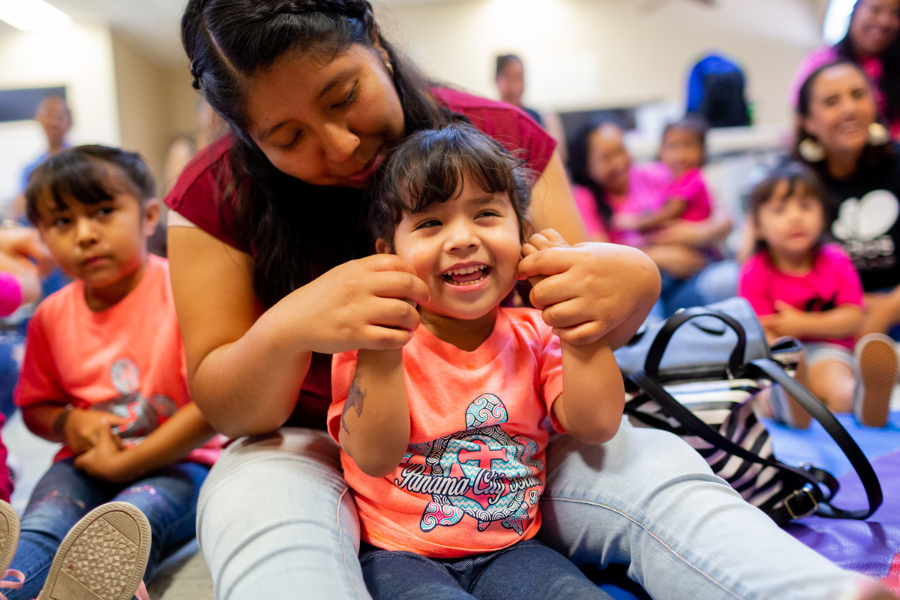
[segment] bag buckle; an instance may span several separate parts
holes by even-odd
[[[808,486],[805,486],[799,490],[795,490],[788,495],[783,502],[786,509],[794,520],[811,515],[811,514],[815,513],[819,505]],[[799,497],[804,491],[813,504],[812,508],[800,515],[796,514],[792,509],[789,502],[794,498]]]

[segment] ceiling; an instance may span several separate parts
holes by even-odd
[[[158,62],[176,65],[185,61],[180,41],[180,17],[187,0],[47,0],[52,4],[67,13],[76,21],[108,24],[145,51]],[[376,4],[444,4],[460,0],[372,0]],[[822,18],[829,0],[805,0],[814,12],[821,12]],[[0,28],[0,35],[12,29],[2,24]],[[624,0],[632,3],[637,0]]]

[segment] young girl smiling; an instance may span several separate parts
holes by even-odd
[[[532,539],[541,523],[538,501],[544,484],[545,449],[549,436],[545,421],[585,442],[599,444],[611,439],[620,425],[624,399],[623,381],[606,339],[579,348],[560,341],[536,310],[500,307],[515,286],[520,262],[540,260],[542,253],[579,253],[551,229],[531,236],[523,246],[528,226],[524,216],[530,199],[525,168],[496,142],[466,124],[411,135],[390,159],[373,208],[378,253],[392,253],[408,263],[428,288],[429,299],[417,307],[422,324],[403,349],[350,351],[334,356],[333,403],[328,415],[329,431],[342,445],[342,462],[360,514],[364,544],[361,556],[364,577],[373,597],[501,598],[515,588],[518,598],[598,598],[606,596],[561,555]]]

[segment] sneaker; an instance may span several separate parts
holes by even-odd
[[[894,341],[883,334],[868,334],[858,341],[855,351],[855,356],[860,368],[861,384],[854,403],[854,414],[861,425],[872,427],[883,427],[887,424],[891,396],[898,371],[898,358]]]
[[[134,505],[123,502],[111,502],[100,506],[83,517],[66,536],[56,554],[43,589],[36,600],[131,600],[136,592],[146,594],[142,581],[149,555],[151,544],[151,531],[146,516]]]
[[[770,393],[770,401],[773,418],[779,422],[798,429],[805,429],[809,427],[812,417],[803,407],[778,384],[773,384]],[[806,352],[802,351],[799,357],[793,378],[806,387],[808,379],[807,374]]]
[[[25,580],[24,574],[19,571],[8,569],[14,556],[18,542],[20,530],[20,522],[17,513],[7,502],[0,500],[0,571],[3,575],[0,582],[0,589],[17,589],[21,588]],[[7,577],[15,577],[18,581],[6,581]],[[0,598],[6,600],[6,596],[0,593]]]

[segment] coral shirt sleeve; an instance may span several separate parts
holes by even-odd
[[[59,384],[60,378],[57,371],[44,326],[44,314],[40,306],[29,323],[26,339],[24,360],[17,388],[15,394],[15,402],[17,406],[24,407],[43,402],[56,402],[64,405],[68,400],[65,393]]]

